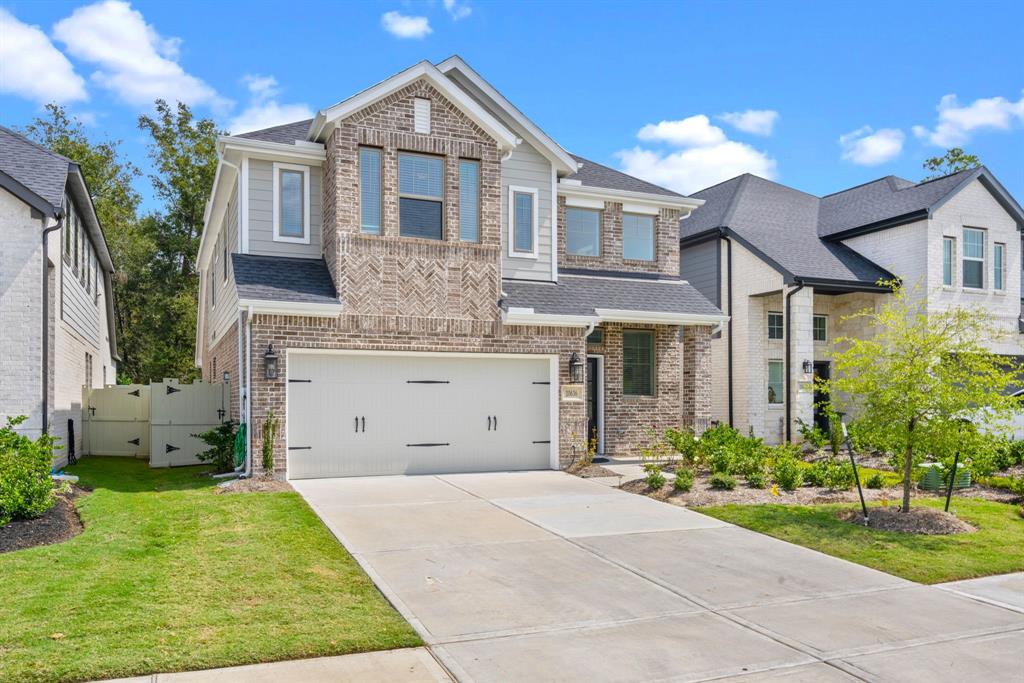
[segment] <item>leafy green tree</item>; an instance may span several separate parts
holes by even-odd
[[[979,167],[981,163],[978,156],[966,153],[961,147],[955,147],[947,150],[944,155],[926,159],[923,163],[923,168],[933,173],[922,180],[929,180],[961,171]]]
[[[1020,368],[1007,373],[1006,359],[988,351],[987,343],[1001,336],[984,308],[953,307],[940,311],[927,311],[924,297],[893,282],[882,282],[892,288],[892,297],[880,307],[866,309],[849,317],[865,321],[874,334],[865,338],[840,337],[836,341],[838,351],[833,357],[837,373],[827,384],[832,399],[857,419],[858,430],[872,442],[890,444],[902,458],[903,512],[909,511],[913,466],[924,454],[943,455],[962,448],[970,458],[969,446],[976,443],[977,430],[995,429],[1016,410],[1015,399],[1004,394]],[[971,419],[975,428],[965,429],[962,419]]]

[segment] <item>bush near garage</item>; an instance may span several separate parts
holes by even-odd
[[[34,440],[15,431],[15,427],[27,420],[26,415],[7,419],[7,425],[0,429],[0,527],[15,519],[24,519],[38,516],[50,509],[54,503],[55,484],[51,477],[52,457],[55,441],[53,437],[43,435]]]

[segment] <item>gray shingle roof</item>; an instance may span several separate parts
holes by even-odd
[[[304,120],[234,135],[238,137],[292,145],[296,140],[306,140],[313,119]]]
[[[670,190],[639,179],[611,168],[586,159],[575,154],[571,154],[574,160],[584,165],[575,173],[566,178],[580,181],[583,186],[636,192],[677,197],[684,196]]]
[[[615,278],[561,275],[557,283],[552,283],[518,280],[502,280],[502,289],[506,295],[505,302],[508,307],[533,308],[536,313],[563,315],[595,315],[595,308],[703,315],[721,315],[721,311],[689,284],[680,280],[647,280],[627,277]]]
[[[56,210],[62,206],[68,173],[72,162],[65,157],[50,151],[5,127],[0,126],[0,170],[13,178]]]
[[[333,281],[323,259],[310,259],[242,254],[231,254],[233,271],[239,299],[307,303],[339,304]]]

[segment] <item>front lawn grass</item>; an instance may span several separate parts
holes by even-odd
[[[217,495],[212,479],[198,475],[204,468],[150,469],[146,462],[134,459],[89,457],[67,470],[94,491],[77,502],[86,531],[65,543],[0,554],[0,681],[66,681],[100,679],[163,671],[178,671],[420,645],[421,641],[296,492]]]
[[[838,520],[836,511],[858,506],[840,505],[800,506],[776,505],[730,505],[700,508],[700,512],[737,525],[917,582],[930,584],[1024,570],[1024,522],[1017,506],[977,499],[954,498],[950,511],[978,528],[978,532],[945,536],[930,536],[873,530]],[[911,503],[941,509],[945,501],[916,499]]]

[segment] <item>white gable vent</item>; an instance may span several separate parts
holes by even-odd
[[[420,134],[430,134],[430,125],[431,103],[430,99],[422,98],[414,98],[414,132]]]

